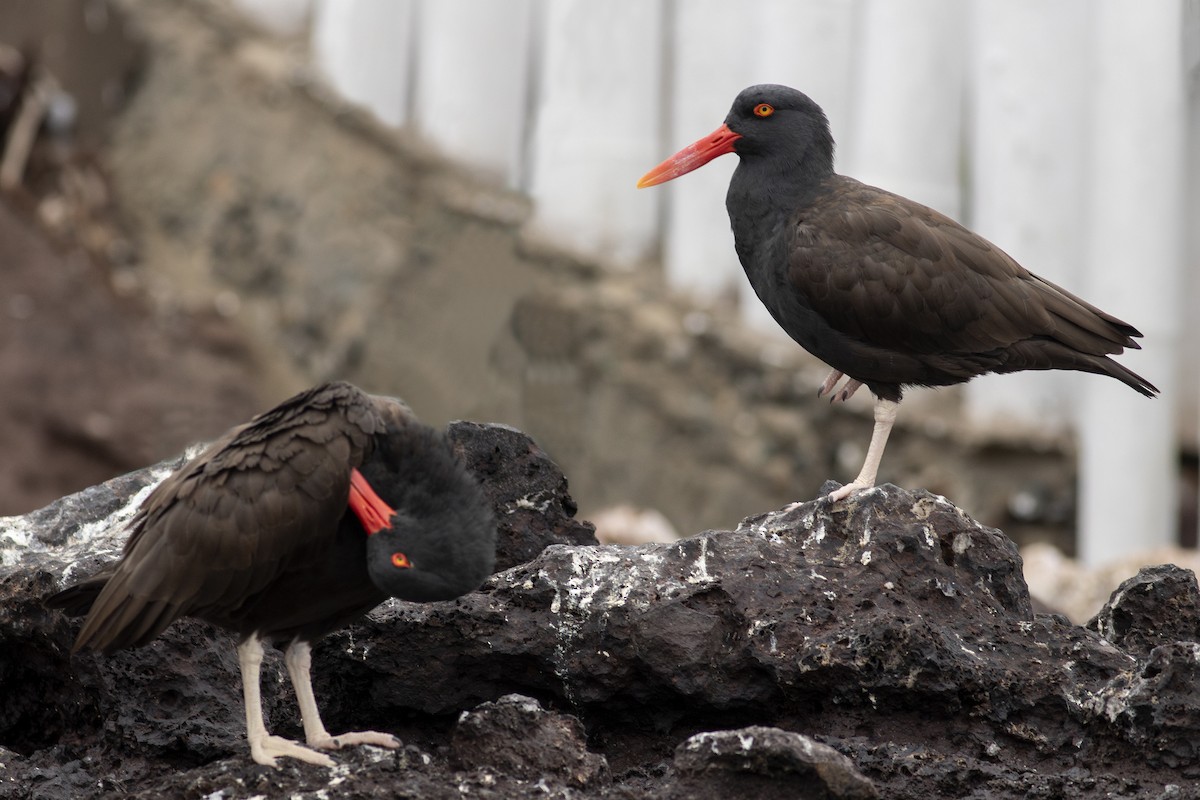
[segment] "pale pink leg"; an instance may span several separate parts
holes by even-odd
[[[263,649],[261,641],[252,636],[238,646],[239,661],[241,670],[247,723],[247,736],[253,760],[261,765],[275,766],[277,756],[289,757],[326,767],[334,766],[333,759],[285,738],[269,735],[265,727],[261,704],[260,677]]]
[[[400,741],[390,734],[373,731],[351,732],[333,736],[328,733],[320,717],[311,683],[311,648],[307,642],[295,641],[285,651],[284,660],[295,691],[300,710],[307,743],[311,747],[330,750],[349,745],[368,744],[393,749],[400,747]]]
[[[853,481],[829,494],[828,498],[832,501],[838,501],[874,486],[878,470],[886,444],[897,414],[898,402],[876,398],[874,412],[875,424],[867,455],[858,477]]]

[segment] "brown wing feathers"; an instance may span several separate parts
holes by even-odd
[[[320,544],[313,539],[332,534],[345,509],[351,468],[361,464],[373,436],[383,430],[382,414],[405,414],[392,403],[370,397],[347,383],[318,386],[234,429],[158,487],[135,516],[122,561],[100,589],[103,575],[59,594],[49,602],[76,612],[85,609],[90,596],[96,597],[74,647],[91,646],[104,651],[145,644],[181,615],[193,614],[212,619],[236,619],[239,606],[268,584],[291,561]]]
[[[1028,272],[1002,251],[940,213],[893,194],[838,176],[830,198],[803,211],[795,221],[790,269],[793,286],[804,287],[808,304],[834,329],[885,364],[889,357],[923,362],[933,383],[952,382],[987,372],[1009,372],[1024,369],[1072,369],[1109,374],[1148,396],[1157,391],[1151,384],[1106,356],[1139,346],[1132,338],[1142,336],[1136,329],[1048,281]],[[853,375],[864,382],[894,380],[887,376]]]

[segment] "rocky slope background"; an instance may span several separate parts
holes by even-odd
[[[699,306],[665,288],[655,263],[627,273],[571,256],[526,233],[529,200],[431,154],[431,144],[376,124],[325,94],[305,59],[304,44],[264,37],[219,1],[46,0],[0,6],[0,41],[35,44],[36,66],[51,72],[80,109],[74,129],[37,139],[20,185],[0,198],[0,382],[30,390],[0,393],[0,444],[18,456],[0,463],[0,514],[24,513],[91,484],[168,457],[321,380],[348,379],[374,392],[399,395],[430,422],[479,418],[524,429],[565,468],[587,517],[619,503],[661,511],[678,532],[730,526],[748,514],[814,495],[826,477],[854,475],[861,463],[872,422],[868,400],[834,408],[814,396],[826,370],[789,342],[745,330],[732,303]],[[944,494],[1020,542],[1047,540],[1070,552],[1074,497],[1072,442],[1005,429],[981,431],[965,423],[954,391],[913,392],[890,443],[882,479]]]
[[[946,494],[984,524],[933,494],[884,487],[840,508],[815,502],[763,515],[858,469],[870,424],[868,406],[833,409],[812,396],[823,371],[792,347],[744,331],[731,308],[696,306],[664,289],[655,272],[620,274],[526,237],[527,200],[472,176],[323,95],[295,44],[262,37],[217,0],[0,3],[0,34],[32,52],[79,104],[69,137],[42,129],[19,185],[0,196],[0,385],[0,513],[20,514],[91,485],[36,512],[0,520],[0,797],[1029,797],[1197,797],[1197,589],[1192,573],[1165,566],[1130,579],[1086,628],[1033,610],[1013,543],[1045,540],[1069,548],[1073,510],[1072,443],[965,426],[953,391],[915,394],[890,443],[883,479]],[[233,639],[197,623],[179,623],[150,647],[105,658],[68,654],[77,624],[41,608],[41,597],[120,553],[123,520],[171,463],[100,482],[179,452],[304,387],[334,377],[405,397],[427,421],[472,418],[520,427],[461,424],[452,430],[505,520],[500,571],[482,590],[452,604],[387,604],[316,649],[316,687],[331,731],[370,727],[397,732],[406,749],[338,752],[334,771],[290,763],[271,771],[248,760]],[[564,469],[584,519],[617,502],[660,509],[687,538],[666,545],[600,546],[565,490]],[[269,669],[264,688],[272,728],[298,737],[296,706],[280,669]],[[12,87],[9,54],[0,48],[0,90]],[[0,91],[0,127],[12,120]]]
[[[501,521],[499,571],[480,590],[454,602],[422,605],[390,601],[315,648],[315,688],[330,730],[373,728],[395,732],[406,744],[397,752],[365,747],[338,752],[333,770],[286,761],[277,769],[255,765],[248,756],[233,638],[194,620],[177,623],[150,646],[105,657],[68,653],[78,623],[41,607],[41,597],[117,556],[132,509],[178,462],[138,471],[0,524],[0,798],[153,797],[812,798],[1200,798],[1200,593],[1193,573],[1171,566],[1147,569],[1125,583],[1086,627],[1033,610],[1015,546],[1001,531],[982,526],[940,496],[885,485],[837,507],[818,500],[747,518],[734,530],[709,530],[670,544],[596,545],[590,525],[579,521],[562,472],[527,436],[509,427],[456,422],[449,430],[466,463],[479,475]],[[297,738],[303,734],[279,658],[263,670],[265,703],[272,731]]]

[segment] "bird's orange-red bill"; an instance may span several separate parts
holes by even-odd
[[[642,188],[663,183],[697,169],[717,157],[724,154],[734,152],[734,144],[741,136],[722,124],[716,131],[675,153],[645,175],[639,180],[637,187]]]
[[[350,508],[358,517],[369,536],[383,530],[392,528],[391,519],[395,512],[373,489],[362,474],[356,468],[351,470],[351,480],[348,504]]]

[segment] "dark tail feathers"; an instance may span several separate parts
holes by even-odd
[[[42,602],[47,608],[60,609],[69,616],[76,617],[87,615],[108,580],[108,575],[90,578],[46,597]]]

